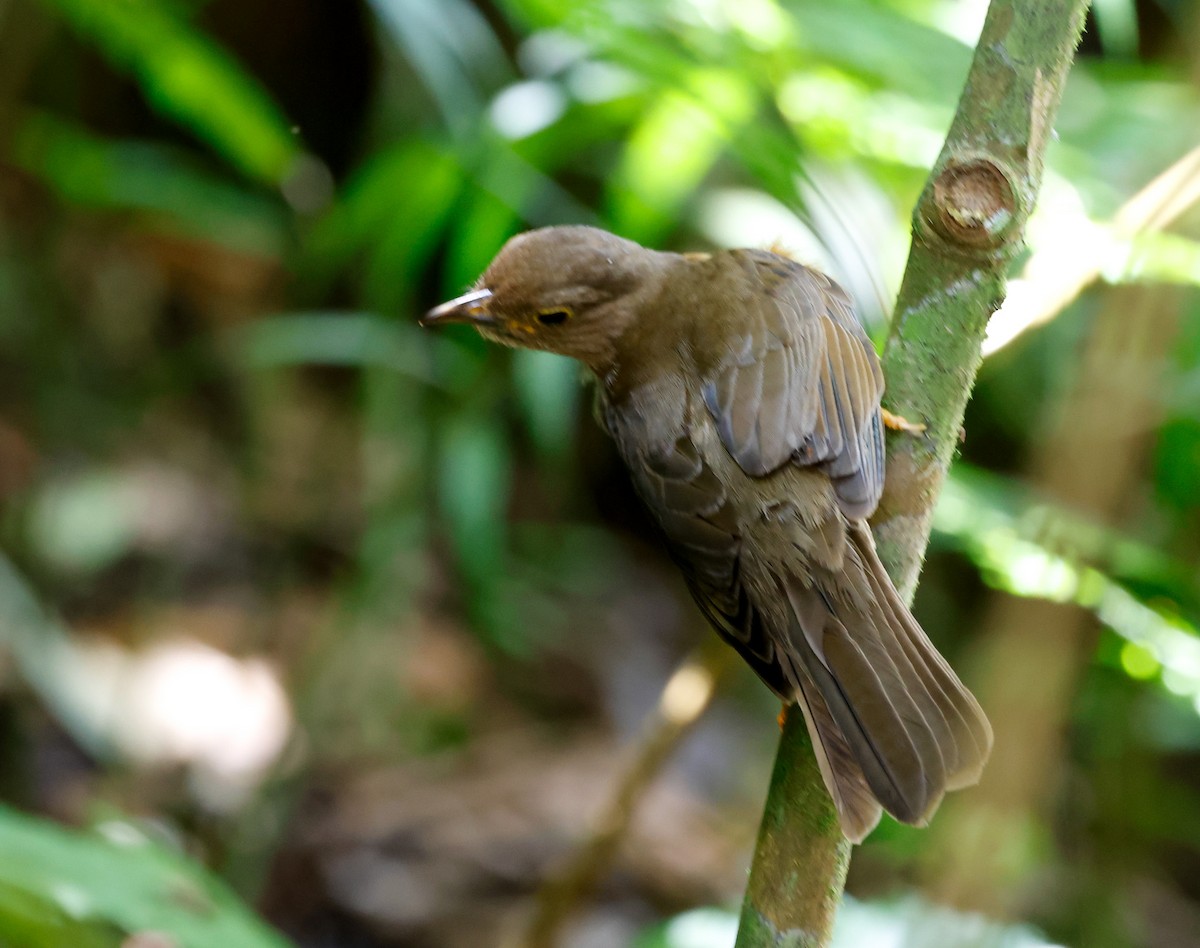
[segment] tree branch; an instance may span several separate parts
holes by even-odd
[[[989,9],[966,86],[945,145],[914,213],[914,239],[883,360],[890,409],[929,426],[925,439],[895,438],[889,445],[887,482],[872,525],[882,558],[903,594],[911,597],[928,540],[933,508],[958,441],[965,407],[977,371],[988,318],[1003,303],[1008,262],[1022,246],[1024,229],[1040,188],[1043,156],[1086,8],[1083,0],[995,0]]]
[[[1043,156],[1087,7],[1086,0],[992,0],[951,129],[914,212],[912,247],[883,358],[889,409],[928,426],[923,438],[903,435],[890,439],[885,493],[872,522],[880,556],[901,593],[911,600],[928,541],[933,509],[958,441],[965,408],[975,377],[988,318],[1003,302],[1007,265],[1018,250],[1040,186]],[[736,948],[827,945],[849,862],[849,850],[815,764],[803,717],[793,709],[786,721],[754,857]]]

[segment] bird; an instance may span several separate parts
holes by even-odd
[[[592,226],[541,227],[510,238],[468,292],[425,313],[421,325],[468,324],[493,343],[562,354],[580,361],[595,378],[597,412],[702,614],[778,697],[801,707],[821,772],[846,838],[858,844],[877,826],[883,809],[905,824],[926,825],[946,792],[977,783],[992,746],[992,730],[983,710],[918,624],[880,563],[866,520],[877,506],[885,479],[881,363],[844,290],[823,272],[770,250],[747,248],[684,254],[654,250]]]

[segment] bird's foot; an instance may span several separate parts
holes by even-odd
[[[886,428],[914,435],[923,434],[928,428],[925,424],[910,422],[902,416],[881,408],[882,420]]]

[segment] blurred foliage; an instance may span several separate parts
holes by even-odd
[[[94,45],[114,67],[130,72],[152,108],[187,128],[250,177],[274,184],[282,183],[297,151],[283,114],[262,87],[249,76],[228,53],[166,4],[136,3],[101,4],[92,0],[48,0],[48,4],[86,41]]]
[[[49,948],[129,945],[128,937],[156,935],[174,945],[202,948],[219,944],[231,948],[282,948],[286,943],[246,911],[228,889],[197,869],[193,863],[149,841],[132,825],[115,822],[103,824],[95,835],[84,835],[53,828],[8,810],[0,810],[0,845],[5,855],[0,867],[0,942],[24,948]]]
[[[76,824],[109,807],[156,821],[303,945],[471,945],[508,923],[599,802],[621,743],[631,740],[675,662],[705,631],[644,522],[612,451],[593,426],[577,366],[548,356],[492,350],[468,332],[435,337],[415,329],[414,314],[470,284],[507,237],[530,226],[586,221],[662,247],[781,243],[848,286],[878,339],[906,257],[909,211],[944,135],[982,16],[983,3],[928,0],[0,0],[0,732],[0,793],[11,805]],[[1131,195],[1194,146],[1200,118],[1192,0],[1098,2],[1059,120],[1028,262],[1092,266],[1106,281],[986,361],[919,594],[918,617],[958,664],[987,644],[999,602],[1049,603],[1043,640],[1067,642],[1061,617],[1082,615],[1089,634],[1068,654],[1061,715],[1042,718],[1050,759],[1014,819],[997,908],[954,891],[935,835],[886,824],[856,855],[850,889],[868,900],[913,888],[1028,921],[1064,945],[1194,945],[1199,939],[1200,783],[1200,299],[1195,212],[1168,230],[1130,237],[1109,222]],[[664,778],[609,884],[569,937],[660,944],[679,912],[737,900],[775,740],[773,701],[742,672]],[[178,874],[210,891],[172,856],[121,851],[9,813],[0,829],[1,932],[14,943],[110,944],[145,926],[194,937],[149,911],[152,891]],[[1136,424],[1103,433],[1106,454],[1062,456],[1077,490],[1038,475],[1069,393],[1080,386],[1144,407]],[[1085,357],[1101,326],[1116,326],[1110,350],[1148,354],[1131,370],[1095,372]],[[1150,305],[1106,317],[1130,283],[1171,308],[1151,334]],[[1044,679],[1022,663],[970,672],[1025,684],[1032,702]],[[1085,504],[1090,480],[1119,468],[1124,481],[1115,503]],[[78,926],[60,885],[85,892],[106,927]],[[983,790],[958,826],[990,826]]]

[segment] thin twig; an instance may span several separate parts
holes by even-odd
[[[666,683],[655,709],[643,725],[643,736],[636,746],[629,764],[620,776],[612,794],[599,815],[589,836],[569,857],[565,864],[545,881],[535,898],[534,910],[520,935],[505,944],[510,948],[553,948],[567,919],[592,892],[612,862],[620,842],[626,834],[639,803],[672,754],[709,707],[721,678],[734,663],[735,653],[713,636],[706,635],[707,640],[682,662]]]

